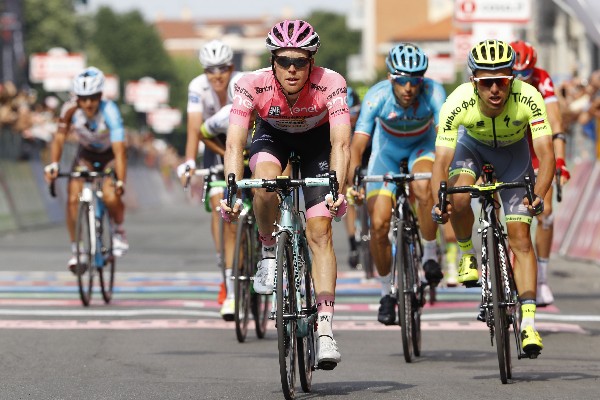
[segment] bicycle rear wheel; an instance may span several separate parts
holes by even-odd
[[[310,256],[306,244],[299,246],[298,254],[302,255],[301,263],[303,266],[300,272],[302,277],[301,284],[301,290],[304,294],[302,301],[301,308],[306,316],[303,322],[303,329],[301,337],[298,341],[298,363],[301,386],[304,392],[310,392],[312,384],[312,376],[313,368],[316,362],[315,330],[316,312],[316,299],[314,289],[312,283]]]
[[[239,342],[244,342],[246,338],[248,327],[251,295],[250,290],[251,265],[253,261],[252,252],[253,254],[251,232],[252,227],[247,224],[247,216],[242,216],[238,223],[236,237],[236,241],[233,264],[235,309],[234,314],[236,336]]]
[[[398,290],[397,291],[399,316],[399,324],[401,328],[401,333],[404,357],[406,362],[409,363],[413,361],[413,346],[412,342],[413,332],[413,305],[412,270],[412,266],[410,260],[410,255],[404,232],[404,221],[399,221],[397,226],[396,239],[396,255],[394,260],[397,279]]]
[[[287,232],[282,232],[279,236],[277,242],[276,299],[277,303],[276,318],[276,324],[277,328],[280,374],[283,394],[285,398],[289,400],[295,398],[295,390],[297,346],[297,322],[295,318],[296,311],[295,284],[293,273],[294,269],[293,265],[292,242]]]
[[[91,204],[88,202],[81,202],[79,206],[76,228],[75,240],[77,244],[77,262],[76,271],[78,282],[80,298],[84,306],[89,306],[92,295],[95,265],[92,252],[92,244],[95,238],[92,238],[92,232],[90,224],[90,218]]]
[[[97,238],[97,246],[101,247],[97,249],[103,261],[103,266],[97,266],[97,270],[99,277],[99,283],[101,290],[103,299],[106,304],[110,303],[113,293],[115,268],[116,264],[116,259],[113,253],[113,233],[109,215],[105,210],[100,220],[96,219],[97,227],[96,234]]]
[[[499,263],[498,245],[498,239],[495,232],[492,230],[487,233],[487,249],[489,253],[489,258],[488,263],[491,283],[492,297],[492,313],[494,321],[494,336],[500,373],[500,379],[503,384],[507,383],[508,377],[507,370],[510,369],[510,361],[507,361],[507,351],[510,358],[510,352],[506,347],[508,340],[508,326],[507,311],[502,281],[501,266]]]

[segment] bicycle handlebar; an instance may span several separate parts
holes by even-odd
[[[445,181],[440,182],[440,187],[438,194],[439,207],[443,214],[447,212],[447,207],[448,203],[447,196],[449,194],[464,193],[470,193],[472,197],[481,197],[505,189],[522,188],[526,188],[526,195],[531,205],[534,200],[534,185],[530,178],[527,174],[522,182],[508,182],[506,183],[500,182],[489,184],[479,184],[447,188],[447,182]]]
[[[402,174],[404,173],[396,174],[374,175],[366,176],[362,177],[361,182],[384,182],[401,183],[410,182],[416,180],[424,180],[431,179],[432,174],[429,172],[424,172],[422,173],[418,173]]]
[[[218,173],[223,172],[224,168],[222,164],[217,165],[209,167],[210,168],[196,169],[194,171],[194,176],[202,176],[207,177],[218,174]],[[186,178],[186,181],[184,185],[184,191],[187,191],[190,183],[191,177],[190,171],[191,169],[189,165],[187,165],[184,174]]]
[[[83,170],[81,171],[58,172],[56,178],[69,178],[90,179],[101,178],[109,176],[114,179],[115,175],[113,169],[109,172],[103,171],[95,171]],[[49,184],[49,190],[51,197],[56,197],[55,184],[55,178]]]

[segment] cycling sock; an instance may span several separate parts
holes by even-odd
[[[262,246],[262,257],[263,259],[268,258],[275,258],[275,248],[274,244],[270,246],[268,246],[263,243]]]
[[[521,330],[525,329],[527,326],[531,326],[535,331],[535,320],[536,304],[536,300],[521,300],[521,309],[522,317],[521,326]]]
[[[435,239],[430,241],[422,239],[423,245],[423,253],[422,262],[424,263],[429,260],[433,260],[437,261],[437,242]]]
[[[223,258],[221,253],[219,252],[218,252],[214,255],[216,256],[217,266],[220,270],[222,268],[223,264]]]
[[[457,240],[457,243],[460,249],[461,255],[461,256],[465,254],[475,254],[473,244],[470,236],[469,238],[462,240]]]
[[[76,254],[77,252],[77,243],[75,242],[71,242],[71,250],[73,254]]]
[[[317,328],[318,336],[326,335],[332,337],[333,337],[332,328],[332,321],[333,317],[335,300],[335,296],[330,294],[325,294],[321,295],[317,295],[317,300],[316,298],[318,317]]]
[[[225,282],[227,293],[227,298],[231,299],[234,297],[234,293],[233,280],[231,279],[232,273],[232,269],[230,268],[226,268],[225,271]]]
[[[356,251],[356,238],[355,240],[354,236],[348,236],[348,242],[350,242],[350,251]]]
[[[276,238],[269,233],[270,234],[264,235],[263,233],[259,232],[259,238],[264,247],[265,246],[274,246],[276,242]]]
[[[380,276],[379,279],[381,283],[381,295],[382,297],[390,294],[391,288],[391,272],[384,276]]]
[[[446,262],[448,266],[453,266],[455,269],[457,264],[458,247],[457,243],[453,242],[450,242],[446,244]]]
[[[549,260],[548,258],[537,258],[537,267],[538,265],[537,274],[537,282],[540,283],[546,283],[547,281],[547,271]]]

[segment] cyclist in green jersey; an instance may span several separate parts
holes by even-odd
[[[525,198],[525,188],[506,190],[501,193],[510,247],[515,257],[514,274],[521,301],[522,321],[521,334],[524,353],[538,352],[544,347],[534,324],[536,305],[536,259],[530,233],[531,216],[543,212],[543,199],[550,187],[554,174],[555,162],[552,144],[552,133],[541,94],[532,85],[513,79],[514,51],[507,43],[496,40],[485,40],[474,46],[468,55],[468,65],[473,74],[469,82],[458,87],[447,99],[440,112],[439,124],[436,142],[436,156],[433,168],[432,187],[439,188],[441,181],[448,181],[449,187],[475,184],[482,171],[483,164],[488,162],[494,165],[497,179],[503,182],[522,181],[525,175],[534,176],[527,140],[527,126],[531,128],[534,149],[540,161],[538,174],[534,189],[535,197],[532,204]],[[449,218],[456,233],[461,253],[458,281],[468,286],[474,286],[478,279],[477,262],[471,239],[474,217],[469,194],[455,194],[450,197],[451,205],[443,215],[438,206],[433,206],[432,217],[441,224]],[[465,133],[459,137],[458,132],[460,126],[465,128]]]

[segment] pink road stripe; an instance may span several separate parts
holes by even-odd
[[[136,319],[134,320],[89,320],[85,321],[75,320],[8,320],[0,321],[0,329],[68,330],[136,330],[159,329],[209,329],[234,330],[234,323],[215,319],[211,320],[204,319],[198,320],[181,319],[143,320]],[[479,321],[464,322],[444,321],[435,322],[423,321],[421,327],[423,331],[488,331],[487,326]],[[349,321],[335,321],[334,326],[334,331],[389,331],[401,329],[397,326],[386,326],[374,321],[361,322]],[[537,329],[542,332],[563,332],[584,334],[588,333],[580,326],[575,324],[557,323],[536,323]],[[269,321],[268,331],[275,332],[275,326],[273,321]]]
[[[110,306],[125,307],[163,307],[186,308],[220,308],[220,304],[215,300],[202,301],[192,300],[113,300]],[[66,307],[81,306],[81,301],[74,299],[0,299],[0,306],[26,306],[49,307]]]

